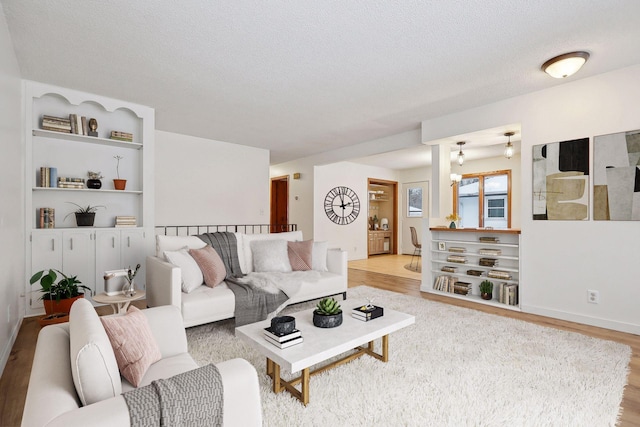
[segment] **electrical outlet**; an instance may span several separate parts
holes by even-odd
[[[599,291],[595,290],[589,290],[587,291],[588,295],[588,302],[594,304],[599,304],[600,300],[600,298]]]

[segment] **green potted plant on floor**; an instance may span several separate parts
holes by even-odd
[[[480,287],[481,298],[487,300],[491,300],[492,298],[493,283],[491,281],[487,280],[483,280],[480,284],[479,289]]]
[[[332,296],[327,298],[324,298],[319,301],[313,313],[313,324],[318,327],[323,328],[333,328],[341,325],[343,320],[342,311],[339,303]]]
[[[71,305],[79,298],[84,298],[83,290],[91,292],[90,288],[81,284],[81,281],[77,279],[77,276],[68,276],[58,270],[51,269],[36,272],[31,278],[29,283],[32,285],[39,281],[40,286],[40,290],[43,294],[40,299],[42,299],[47,316],[56,313],[69,313]],[[60,275],[60,280],[56,281]]]
[[[72,202],[66,202],[73,204],[79,208],[74,212],[67,214],[64,219],[66,220],[67,217],[72,214],[75,214],[76,222],[78,227],[84,226],[88,226],[90,227],[94,225],[95,218],[95,214],[98,208],[106,208],[105,206],[99,205],[94,206],[88,205],[84,207]]]

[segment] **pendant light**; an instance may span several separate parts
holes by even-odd
[[[584,51],[577,51],[563,54],[550,59],[543,64],[541,68],[544,72],[555,78],[565,78],[574,74],[584,65],[589,58],[590,54]]]
[[[510,137],[514,135],[514,132],[507,132],[503,135],[508,137],[508,141],[505,147],[504,154],[504,156],[508,159],[509,159],[513,156],[514,152],[514,148],[510,140]]]
[[[464,141],[461,141],[456,143],[459,147],[459,152],[457,156],[458,163],[461,167],[463,165],[465,156],[462,150],[462,146],[466,144],[465,143]]]

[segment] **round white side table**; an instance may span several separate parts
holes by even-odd
[[[117,295],[106,295],[106,293],[101,293],[93,296],[93,300],[98,303],[105,304],[110,304],[114,314],[125,314],[128,308],[129,304],[133,301],[145,298],[147,292],[140,290],[136,290],[134,295],[130,297],[121,294]]]

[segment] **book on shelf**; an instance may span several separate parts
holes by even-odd
[[[462,247],[449,247],[448,250],[449,252],[460,253],[464,253],[466,252],[466,248]]]
[[[457,255],[451,255],[447,256],[447,262],[462,263],[467,263],[467,261],[466,257]]]
[[[456,281],[454,284],[454,288],[453,292],[456,294],[464,295],[468,295],[472,290],[472,284],[467,282]]]
[[[457,272],[457,267],[453,266],[443,266],[441,269],[441,271],[454,273]]]
[[[54,117],[54,116],[43,115],[41,124],[41,128],[44,130],[67,133],[71,133],[72,129],[70,120],[65,118]]]
[[[43,207],[45,208],[39,208],[38,228],[55,228],[55,208]]]
[[[457,277],[453,276],[446,275],[442,275],[437,277],[436,278],[432,289],[444,292],[453,293],[455,288],[455,284],[458,280]]]
[[[295,328],[291,333],[285,334],[277,334],[273,331],[271,327],[265,327],[264,332],[265,336],[270,338],[279,342],[285,342],[295,338],[301,337],[301,331]]]
[[[505,271],[497,270],[489,270],[491,271],[487,272],[487,276],[491,278],[495,278],[505,280],[511,280],[512,277],[510,273]]]
[[[499,284],[498,285],[498,291],[499,293],[498,298],[499,302],[509,305],[518,305],[518,284],[509,284],[504,282]]]
[[[480,258],[479,261],[479,265],[482,266],[489,267],[493,267],[498,266],[499,262],[497,259],[489,258]]]
[[[115,227],[136,227],[137,223],[137,220],[135,216],[116,216],[115,221]]]
[[[281,349],[287,348],[301,343],[303,342],[303,337],[301,336],[294,338],[281,342],[277,341],[269,336],[265,335],[265,340],[271,344]]]
[[[477,252],[481,255],[487,255],[498,256],[502,254],[502,252],[500,249],[482,248]]]
[[[484,272],[480,270],[470,269],[466,272],[467,275],[476,276],[481,276],[483,273]]]
[[[125,132],[117,131],[111,131],[110,135],[110,139],[118,140],[123,141],[129,142],[133,142],[133,134]]]
[[[493,243],[499,243],[499,239],[498,237],[484,236],[480,236],[479,239],[480,242]]]
[[[71,133],[75,134],[79,133],[77,131],[77,124],[75,116],[77,116],[74,114],[70,114],[69,117],[71,129]]]
[[[369,321],[375,319],[384,315],[384,311],[383,307],[377,306],[372,306],[362,305],[364,306],[359,306],[352,309],[352,317],[359,320],[364,321]]]

